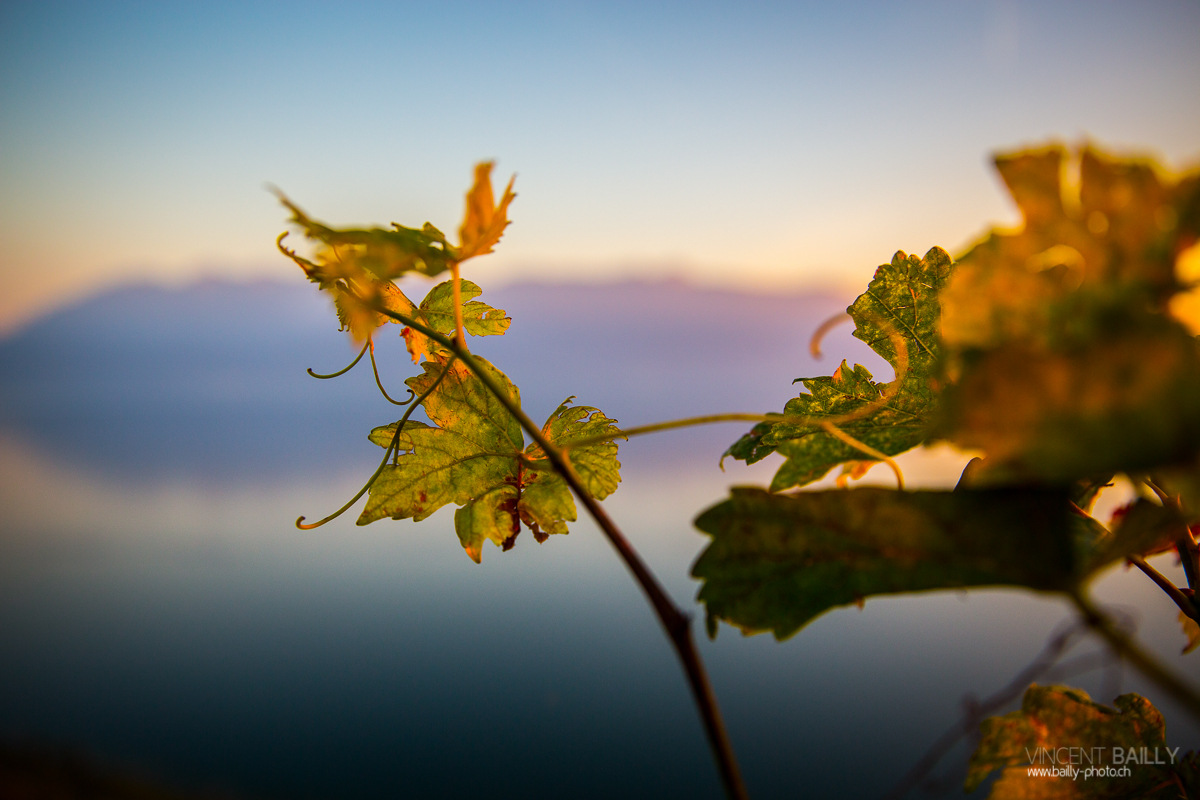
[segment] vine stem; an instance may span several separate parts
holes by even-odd
[[[452,262],[451,266],[452,280],[452,289],[455,325],[456,337],[465,352],[467,348],[465,336],[462,310],[461,283],[460,271],[458,262]]]
[[[1079,588],[1073,588],[1067,592],[1086,623],[1104,639],[1120,657],[1125,658],[1187,710],[1195,718],[1200,721],[1200,698],[1195,691],[1180,680],[1148,653],[1144,651],[1114,625],[1111,619],[1089,600]]]
[[[1129,555],[1127,560],[1142,571],[1172,599],[1183,613],[1200,624],[1200,612],[1188,597],[1176,587],[1172,581],[1152,566],[1140,555]]]
[[[497,381],[483,369],[458,338],[451,339],[404,315],[386,308],[381,303],[365,301],[376,311],[412,327],[447,348],[476,375],[544,452],[554,469],[560,474],[608,539],[636,580],[659,619],[683,666],[693,697],[701,716],[727,795],[735,800],[747,800],[748,796],[717,702],[693,637],[690,617],[676,606],[638,554],[606,512],[584,487],[564,453],[547,439],[543,432],[525,413]],[[461,306],[456,296],[455,305],[461,318]],[[457,291],[457,267],[455,267],[455,286]]]
[[[1194,591],[1200,590],[1200,549],[1187,524],[1182,524],[1182,533],[1175,543],[1176,550],[1184,569],[1189,587]],[[1159,498],[1165,506],[1173,506],[1182,516],[1183,510],[1179,498],[1173,497],[1162,488],[1153,479],[1147,478],[1143,481]]]
[[[1185,615],[1200,623],[1200,608],[1168,578],[1148,563],[1143,556],[1136,554],[1126,555],[1126,561],[1130,564],[1137,567],[1169,596]],[[1100,524],[1094,517],[1075,503],[1069,500],[1069,509],[1076,515]]]

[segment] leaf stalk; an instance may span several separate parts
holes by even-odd
[[[1191,599],[1176,587],[1172,581],[1152,566],[1141,556],[1136,554],[1128,556],[1127,560],[1142,571],[1172,599],[1182,612],[1200,624],[1200,612]]]

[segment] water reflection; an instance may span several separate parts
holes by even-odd
[[[382,523],[359,529],[347,518],[312,532],[296,531],[290,521],[335,509],[370,471],[377,452],[364,433],[392,413],[370,393],[369,373],[331,383],[308,380],[303,367],[328,368],[349,352],[309,293],[262,286],[271,314],[227,286],[103,299],[0,346],[5,376],[0,452],[0,686],[0,733],[82,745],[104,759],[144,767],[183,787],[225,786],[264,797],[719,796],[717,781],[684,682],[651,613],[598,532],[584,521],[541,547],[526,539],[507,555],[489,546],[479,567],[462,554],[446,510],[423,523]],[[825,615],[787,643],[723,631],[702,647],[754,797],[872,796],[883,792],[956,717],[963,693],[991,691],[1009,681],[1068,612],[1063,604],[1027,593],[994,591],[878,600]],[[489,299],[515,316],[506,363],[536,417],[571,393],[625,421],[644,422],[682,414],[781,407],[791,377],[829,371],[836,355],[819,366],[798,358],[806,333],[836,298],[777,298],[766,323],[751,298],[695,292],[656,318],[654,286],[598,290],[536,288]],[[715,459],[737,427],[635,441],[622,449],[624,485],[606,504],[680,603],[695,609],[688,569],[704,542],[689,520],[734,482],[765,482],[773,464],[718,472]],[[1141,634],[1170,657],[1182,644],[1168,601],[1139,576],[1115,572],[1100,593],[1142,610]],[[962,458],[926,451],[905,461],[913,485],[953,482]],[[1133,675],[1121,688],[1143,691],[1167,712],[1170,743],[1196,748],[1200,733]],[[864,352],[835,334],[825,345],[832,354]],[[646,342],[676,356],[663,367]],[[135,299],[166,318],[145,320]],[[1075,682],[1098,693],[1098,674]],[[614,308],[631,327],[613,329]]]

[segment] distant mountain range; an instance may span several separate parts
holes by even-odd
[[[365,441],[368,430],[400,416],[374,389],[369,363],[334,381],[317,381],[304,374],[307,366],[324,373],[342,368],[356,352],[338,326],[330,305],[309,283],[237,283],[210,281],[179,289],[137,284],[115,289],[45,316],[0,341],[0,426],[57,457],[142,481],[178,477],[225,481],[269,473],[283,476],[368,462],[379,450]],[[886,365],[842,327],[827,337],[825,360],[813,362],[807,344],[814,327],[853,299],[825,294],[758,295],[699,288],[676,282],[622,282],[607,284],[523,284],[485,293],[481,299],[508,312],[515,320],[506,336],[472,339],[472,350],[496,362],[521,389],[524,406],[539,420],[570,394],[629,425],[719,411],[777,411],[795,391],[792,378],[830,373],[845,355],[886,376]],[[738,433],[735,426],[668,435],[629,444],[652,452],[683,449],[715,456]],[[404,395],[403,378],[416,372],[394,327],[378,337],[383,381],[395,397]]]

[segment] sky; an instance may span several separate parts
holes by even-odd
[[[1200,163],[1200,3],[1192,2],[987,2],[845,3],[231,3],[0,3],[0,333],[45,311],[117,283],[147,279],[176,283],[212,276],[243,279],[300,277],[273,248],[287,216],[264,186],[277,185],[315,217],[336,225],[431,223],[456,232],[475,161],[496,159],[498,179],[517,174],[512,226],[495,255],[470,263],[467,275],[489,286],[523,280],[584,281],[669,277],[758,291],[860,286],[897,249],[921,253],[935,244],[959,251],[992,224],[1017,220],[990,167],[991,153],[1057,140],[1154,155],[1177,169]]]

